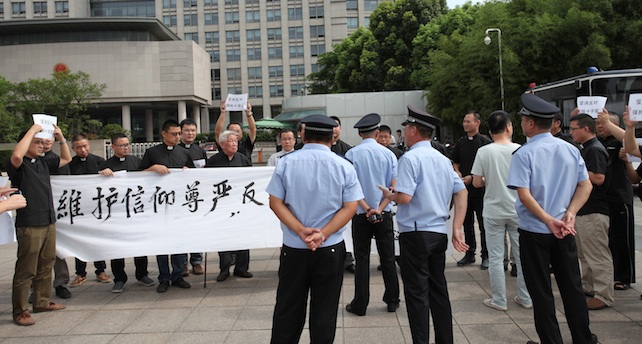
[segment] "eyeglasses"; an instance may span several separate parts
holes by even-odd
[[[586,126],[579,126],[581,127],[576,127],[574,128],[570,127],[569,129],[571,132],[578,129],[584,128]]]
[[[116,147],[123,149],[129,147],[130,145],[128,142],[127,144],[113,145]]]
[[[180,136],[181,134],[181,132],[179,131],[177,132],[164,132],[166,133],[173,136]]]

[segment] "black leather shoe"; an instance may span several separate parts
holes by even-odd
[[[65,287],[61,285],[56,287],[55,288],[55,294],[59,297],[63,299],[68,299],[72,296],[69,290]]]
[[[351,264],[345,267],[346,272],[347,271],[351,273],[355,273],[355,265],[353,264]]]
[[[253,276],[253,274],[249,272],[245,271],[243,272],[239,272],[235,271],[234,273],[234,277],[235,276],[243,278],[252,278]]]
[[[347,304],[345,309],[346,309],[347,312],[354,314],[358,316],[364,316],[365,314],[365,312],[360,313],[353,309],[351,304]]]
[[[176,286],[180,288],[186,289],[191,287],[191,284],[186,281],[181,277],[179,277],[179,278],[173,281],[172,282],[172,286]]]
[[[391,303],[387,304],[387,311],[390,312],[396,312],[396,311],[399,307],[399,303],[397,302],[393,303]]]
[[[461,267],[464,266],[474,263],[476,261],[473,255],[465,255],[464,258],[463,258],[457,262],[457,266]]]
[[[157,292],[160,293],[166,293],[170,286],[170,282],[168,281],[160,281],[158,286],[157,288]]]
[[[222,272],[217,276],[216,280],[219,282],[225,281],[230,275],[230,273],[228,272]]]

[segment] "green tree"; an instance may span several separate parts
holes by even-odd
[[[16,142],[19,135],[25,129],[26,124],[22,116],[12,113],[7,109],[7,105],[11,103],[13,95],[12,91],[13,85],[0,75],[0,123],[3,123],[0,127],[0,142]]]
[[[67,71],[54,73],[50,79],[31,79],[27,81],[16,83],[13,88],[12,106],[18,111],[26,114],[39,113],[49,113],[58,117],[58,124],[68,137],[77,133],[84,132],[96,133],[102,125],[98,120],[90,120],[90,116],[86,113],[87,108],[91,101],[100,98],[106,88],[106,84],[96,84],[91,82],[89,74],[81,71],[73,73]]]
[[[122,133],[131,138],[131,134],[130,131],[124,129],[121,125],[112,123],[104,126],[103,126],[101,131],[100,138],[105,139],[111,139],[112,135],[119,133]]]

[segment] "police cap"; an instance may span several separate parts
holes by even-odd
[[[334,127],[337,127],[338,125],[334,120],[327,116],[323,115],[316,114],[314,115],[310,115],[304,118],[299,122],[305,124],[305,131],[312,131],[319,132],[323,133],[332,132]]]
[[[413,105],[408,105],[408,116],[406,120],[402,123],[403,127],[411,123],[422,125],[430,128],[434,129],[441,124],[442,120],[412,106]]]
[[[521,95],[521,100],[523,107],[519,112],[519,115],[536,117],[540,118],[547,119],[553,118],[555,114],[561,111],[557,106],[553,105],[533,94],[529,93],[525,93]]]
[[[375,113],[370,113],[361,118],[354,126],[360,132],[368,132],[379,128],[379,124],[381,120],[381,116]]]

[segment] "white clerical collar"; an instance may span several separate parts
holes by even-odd
[[[80,161],[84,162],[88,160],[87,159],[86,157],[84,158],[80,158]]]
[[[191,144],[185,144],[185,146],[184,144],[185,148],[189,149],[191,146]]]
[[[174,148],[174,146],[167,146],[167,150],[170,151],[172,151]]]
[[[126,159],[126,157],[123,157],[119,158],[120,163],[121,162],[124,162]]]

